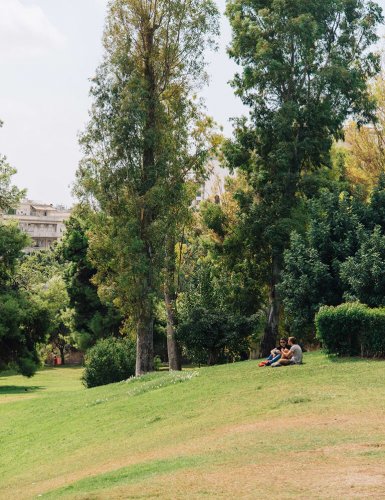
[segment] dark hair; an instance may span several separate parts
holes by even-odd
[[[289,340],[292,344],[297,344],[297,339],[294,337],[289,337],[288,341]]]
[[[285,341],[287,344],[288,340],[288,339],[284,337],[280,338],[280,341]]]

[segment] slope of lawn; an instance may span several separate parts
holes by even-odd
[[[0,499],[55,498],[252,498],[277,496],[281,498],[314,498],[381,497],[385,489],[385,362],[368,360],[330,360],[320,353],[305,354],[304,366],[284,368],[261,368],[253,361],[174,373],[160,372],[135,380],[87,390],[80,383],[81,369],[60,367],[43,370],[30,380],[14,375],[0,374]]]

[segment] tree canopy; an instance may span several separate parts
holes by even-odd
[[[248,119],[244,118],[236,120],[234,141],[228,143],[225,153],[230,168],[241,168],[247,174],[249,182],[254,189],[254,198],[246,207],[245,219],[250,226],[250,244],[257,248],[263,246],[270,250],[268,260],[271,311],[262,349],[267,353],[272,346],[278,333],[280,303],[276,288],[280,274],[283,253],[295,224],[296,210],[301,193],[301,179],[305,173],[330,164],[330,153],[333,139],[341,137],[344,122],[348,116],[355,115],[358,122],[369,120],[373,115],[375,105],[367,86],[368,79],[377,74],[380,68],[379,56],[371,49],[378,38],[376,30],[383,19],[381,8],[375,3],[362,0],[327,0],[321,3],[316,0],[231,0],[226,7],[233,33],[229,54],[243,69],[233,80],[235,91],[250,110]]]

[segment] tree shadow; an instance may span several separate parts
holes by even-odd
[[[384,361],[384,359],[382,358],[364,358],[356,356],[348,357],[350,356],[340,356],[342,357],[330,355],[332,356],[328,356],[328,359],[334,363],[343,364],[360,363],[364,363],[370,361]]]
[[[7,385],[5,386],[0,386],[0,395],[13,394],[18,394],[33,393],[40,390],[44,389],[44,387],[42,386],[23,386]]]

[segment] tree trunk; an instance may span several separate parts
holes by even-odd
[[[64,351],[64,347],[61,347],[59,346],[60,355],[61,359],[61,364],[64,365],[65,365],[65,358]]]
[[[209,353],[207,361],[208,366],[210,366],[215,365],[218,361],[218,354],[219,354],[217,349],[212,349],[208,351],[210,352]]]
[[[181,362],[181,355],[180,350],[175,337],[176,320],[175,301],[175,297],[172,297],[166,289],[164,294],[165,300],[167,316],[167,346],[169,365],[169,370],[176,370],[180,371],[182,369]]]
[[[149,306],[143,309],[138,320],[137,327],[137,339],[136,362],[136,376],[139,376],[154,370],[153,361],[154,356],[153,347],[153,319],[152,308]]]
[[[277,295],[276,285],[278,284],[280,274],[279,257],[273,255],[272,260],[271,277],[269,287],[269,312],[267,324],[265,328],[264,335],[261,342],[261,352],[263,358],[269,355],[271,350],[275,347],[279,332],[280,301]]]
[[[176,285],[175,283],[176,275],[175,237],[173,235],[166,237],[166,250],[164,295],[166,308],[167,322],[167,344],[169,367],[170,370],[181,370],[181,355],[179,347],[175,337],[175,332],[177,324],[176,304],[177,294]]]

